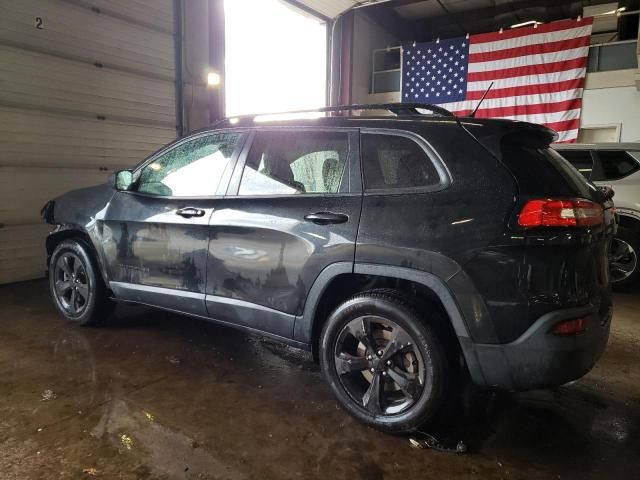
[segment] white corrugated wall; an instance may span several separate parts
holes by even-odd
[[[133,165],[176,136],[175,66],[173,28],[174,0],[0,0],[0,284],[41,277],[45,267],[44,239],[49,227],[41,222],[38,211],[47,200],[69,190],[103,182],[114,170]]]

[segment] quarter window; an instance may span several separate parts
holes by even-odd
[[[592,176],[592,180],[598,181],[615,180],[623,178],[634,173],[640,169],[639,163],[625,151],[621,150],[602,151],[598,150],[597,155],[601,170],[598,174]]]
[[[231,167],[230,161],[242,134],[238,133],[221,133],[196,138],[181,144],[173,148],[155,159],[141,170],[137,183],[137,192],[160,196],[188,197],[209,196],[216,195],[225,171]]]
[[[267,132],[259,133],[252,147],[244,169],[239,191],[239,195],[299,194],[312,193],[339,193],[349,154],[349,138],[347,133],[337,132],[301,132]]]
[[[411,139],[403,136],[378,134],[363,134],[361,138],[364,177],[366,190],[386,189],[408,189],[433,186],[440,183],[440,177],[433,163],[421,146]]]

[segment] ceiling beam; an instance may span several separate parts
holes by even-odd
[[[283,0],[287,3],[305,12],[306,13],[316,17],[325,22],[331,22],[332,20],[331,18],[314,9],[310,7],[304,3],[298,0]]]
[[[612,0],[589,0],[585,1],[575,0],[518,0],[501,4],[495,6],[460,12],[456,12],[444,15],[412,21],[410,26],[407,30],[413,32],[427,32],[431,35],[436,35],[441,31],[450,31],[452,23],[462,33],[477,33],[471,28],[475,24],[484,24],[481,22],[507,14],[520,15],[527,9],[551,9],[564,6],[563,11],[572,16],[573,9],[575,15],[582,14],[582,5],[591,5],[608,3]],[[553,18],[538,18],[542,21],[549,21]],[[494,28],[507,27],[507,25],[496,25]],[[399,1],[413,1],[411,0],[395,0]]]

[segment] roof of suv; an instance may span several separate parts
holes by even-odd
[[[323,107],[316,109],[274,113],[254,114],[225,118],[212,124],[207,130],[213,130],[221,128],[273,126],[302,127],[308,127],[321,125],[325,127],[352,127],[385,128],[396,129],[401,125],[423,126],[430,125],[458,125],[467,127],[495,130],[503,133],[508,132],[521,128],[529,130],[534,129],[539,133],[543,133],[551,138],[555,136],[555,132],[543,126],[522,122],[503,119],[480,119],[474,118],[472,113],[470,117],[458,117],[446,109],[438,105],[417,103],[385,103],[381,104],[360,104]],[[352,112],[368,112],[372,115],[353,115]],[[380,115],[380,111],[388,111],[396,116]],[[338,115],[322,116],[322,113]]]
[[[256,116],[225,119],[206,129],[249,127],[317,127],[370,128],[403,129],[403,127],[425,127],[432,126],[447,127],[462,126],[476,131],[480,129],[485,130],[487,134],[509,131],[521,128],[543,130],[552,135],[552,131],[543,126],[525,122],[503,119],[485,119],[466,117],[452,117],[433,115],[368,116],[338,116],[296,119],[290,119],[272,115],[254,115]]]
[[[593,144],[585,143],[561,144],[553,145],[553,148],[559,150],[613,150],[636,151],[640,151],[640,142],[628,142],[624,143],[591,143]]]

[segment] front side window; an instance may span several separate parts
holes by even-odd
[[[296,132],[264,132],[257,135],[244,168],[238,195],[283,195],[313,193],[339,193],[349,155],[349,138],[346,132]]]
[[[234,151],[241,137],[241,133],[219,133],[196,138],[176,146],[155,159],[141,170],[137,183],[137,192],[158,196],[187,197],[210,196],[216,195],[225,171],[230,167],[230,162]]]
[[[607,151],[597,151],[598,160],[600,168],[596,175],[593,175],[592,180],[598,181],[615,180],[623,178],[634,173],[640,169],[639,163],[625,151],[621,150],[613,150]]]
[[[364,170],[365,190],[388,189],[407,189],[434,186],[442,181],[432,161],[420,145],[413,140],[403,136],[380,134],[363,134],[361,138],[363,170]]]
[[[572,164],[585,178],[590,179],[592,174],[593,168],[593,161],[589,150],[564,150],[559,152],[562,156]]]

